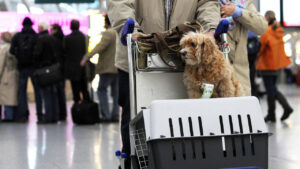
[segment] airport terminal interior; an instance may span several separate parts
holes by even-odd
[[[38,123],[34,91],[34,85],[28,81],[27,95],[29,116],[27,122],[1,121],[5,118],[4,105],[0,105],[1,109],[0,113],[0,169],[125,169],[120,167],[121,163],[115,152],[122,149],[120,121],[112,120],[89,125],[78,125],[73,122],[71,109],[73,105],[72,84],[71,80],[66,80],[64,88],[67,112],[66,120],[59,121],[54,123]],[[290,65],[281,70],[278,80],[278,88],[288,101],[293,109],[293,112],[285,122],[280,120],[284,110],[278,102],[276,102],[276,122],[267,122],[266,126],[270,134],[268,144],[268,168],[252,168],[256,169],[300,169],[300,80],[300,15],[296,14],[300,5],[300,0],[253,0],[253,3],[262,16],[266,11],[273,10],[283,25],[284,31],[283,39],[285,52],[291,61]],[[87,51],[91,52],[100,41],[106,28],[105,19],[107,12],[107,0],[69,0],[27,0],[0,0],[0,33],[7,31],[13,33],[21,31],[24,17],[30,17],[37,23],[45,20],[49,25],[60,24],[63,33],[67,35],[71,33],[70,22],[75,18],[80,24],[80,31],[89,37]],[[266,117],[268,110],[268,103],[262,76],[256,76],[255,82],[260,92],[258,99],[262,114],[260,118]],[[97,90],[99,86],[100,76],[96,75],[87,86],[92,90],[94,102],[101,104],[97,96]],[[88,60],[96,65],[100,55],[96,54]],[[113,110],[113,97],[108,96],[109,109]],[[32,29],[37,32],[39,28],[38,24],[34,24]],[[113,88],[109,88],[108,92],[112,93]],[[0,94],[0,101],[4,98]],[[199,169],[207,169],[200,166]]]
[[[30,103],[30,108],[31,112],[30,119],[28,124],[6,123],[0,123],[0,131],[1,135],[0,140],[0,166],[4,169],[96,169],[118,169],[119,161],[115,156],[115,151],[120,149],[120,142],[119,127],[118,123],[107,123],[95,125],[79,126],[73,124],[69,113],[67,121],[56,125],[51,124],[45,125],[37,125],[34,105]],[[299,137],[300,127],[299,123],[300,115],[298,112],[300,111],[299,103],[300,99],[300,88],[294,85],[280,85],[279,88],[287,97],[295,111],[286,122],[280,122],[279,119],[281,117],[283,110],[277,102],[277,107],[276,114],[278,123],[268,123],[267,127],[272,134],[269,138],[269,169],[296,169],[300,167],[299,159],[300,157]],[[265,95],[260,102],[264,116],[267,110]],[[69,101],[68,105],[70,108],[71,104]]]

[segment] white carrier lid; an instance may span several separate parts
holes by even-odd
[[[147,117],[143,119],[147,122],[146,126],[147,140],[151,139],[177,137],[203,136],[220,135],[240,134],[261,133],[268,133],[259,102],[256,97],[234,97],[232,98],[200,99],[167,100],[157,100],[152,102],[150,106],[150,112],[147,113]]]

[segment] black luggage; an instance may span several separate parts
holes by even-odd
[[[35,70],[34,75],[36,77],[38,85],[42,87],[43,87],[51,85],[59,82],[63,80],[63,75],[62,71],[61,66],[59,63],[55,63],[55,64],[48,66]]]
[[[99,117],[98,104],[94,102],[90,101],[84,101],[80,103],[76,103],[72,106],[71,111],[73,122],[76,124],[94,124],[99,122],[100,121]]]

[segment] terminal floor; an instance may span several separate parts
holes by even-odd
[[[70,117],[65,123],[42,125],[37,125],[34,107],[34,104],[30,104],[30,110],[31,112],[29,124],[13,123],[0,123],[0,169],[117,169],[118,161],[114,156],[115,149],[119,149],[120,145],[119,127],[117,123],[110,123],[87,126],[77,126],[72,124]],[[269,169],[300,169],[300,102],[300,88],[293,85],[280,85],[280,89],[287,97],[295,111],[288,120],[284,123],[278,121],[276,124],[268,124],[269,131],[273,133],[269,142]],[[267,110],[266,98],[264,97],[261,101],[262,109],[265,116]],[[279,119],[283,111],[279,104],[277,104],[277,119]],[[67,105],[71,107],[71,102]]]

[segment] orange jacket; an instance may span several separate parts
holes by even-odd
[[[272,25],[270,26],[269,26],[267,30],[260,38],[261,47],[260,51],[260,55],[256,66],[257,70],[278,70],[287,66],[292,63],[291,62],[290,60],[287,56],[284,49],[284,44],[283,39],[284,31],[282,27],[280,27],[275,30],[272,29]]]

